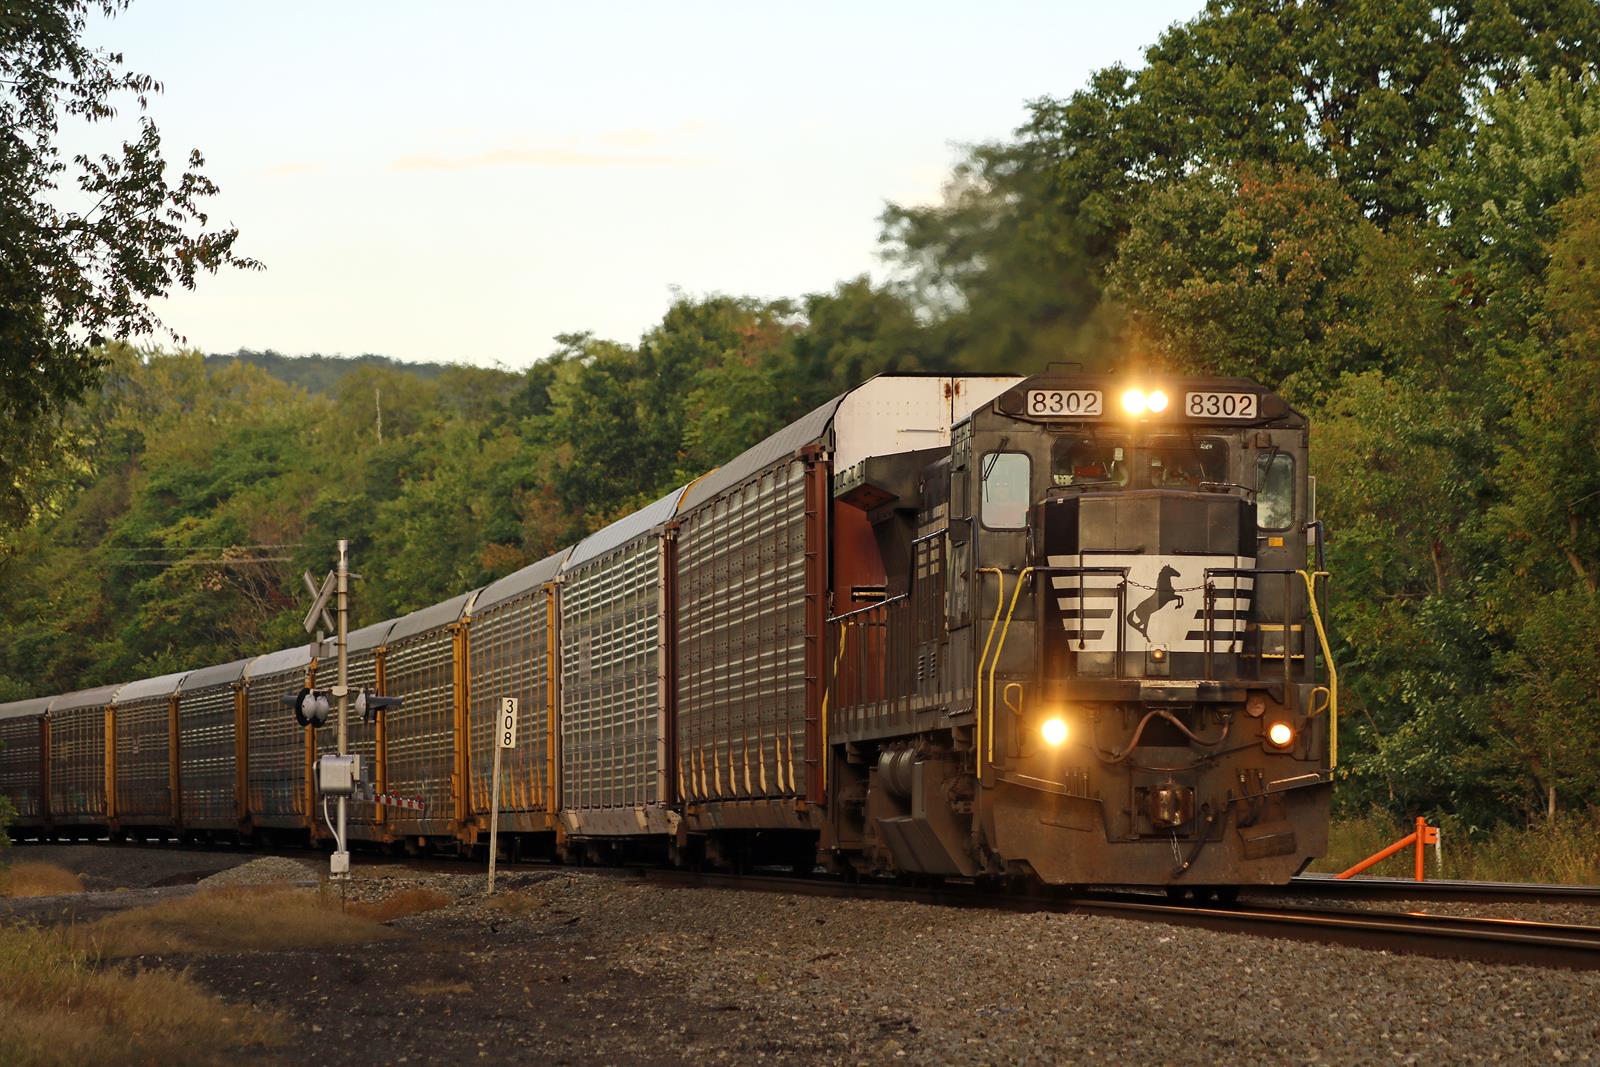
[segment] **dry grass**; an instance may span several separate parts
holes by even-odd
[[[268,1044],[284,1025],[280,1019],[247,1008],[225,1004],[185,976],[158,971],[132,972],[118,967],[102,968],[93,954],[76,947],[62,930],[0,926],[0,1062],[11,1067],[65,1067],[78,1064],[183,1065],[229,1062],[225,1052],[248,1045]]]
[[[1450,816],[1429,825],[1442,825],[1441,850],[1426,849],[1426,877],[1566,884],[1600,884],[1600,814],[1567,816],[1529,827],[1503,825],[1480,831],[1468,827]],[[1414,830],[1414,824],[1404,825],[1380,812],[1357,818],[1336,820],[1331,827],[1329,853],[1313,865],[1312,870],[1325,873],[1340,873]],[[1408,849],[1362,873],[1373,876],[1411,877],[1415,853]]]
[[[394,936],[375,920],[342,910],[337,897],[319,890],[284,887],[226,887],[197,893],[114,914],[72,931],[77,943],[106,957],[318,947],[359,943]]]
[[[321,890],[274,886],[212,889],[115,914],[86,925],[55,930],[0,926],[0,1065],[7,1067],[53,1067],[83,1063],[186,1065],[230,1062],[229,1050],[267,1042],[287,1024],[279,1017],[225,1004],[183,975],[160,971],[133,972],[102,961],[137,956],[338,946],[396,936],[382,922],[450,905],[452,899],[440,892],[416,889],[401,891],[375,904],[351,903],[347,912],[338,896]],[[412,990],[419,995],[448,995],[472,992],[467,982],[423,982]],[[61,884],[59,877],[42,875],[26,884]]]
[[[57,865],[38,861],[20,861],[0,868],[0,897],[29,897],[68,894],[84,892],[85,887],[81,878],[76,874]]]
[[[379,923],[385,923],[404,917],[444,908],[453,903],[453,898],[441,892],[420,888],[414,888],[397,892],[376,903],[351,902],[347,909],[350,914]]]

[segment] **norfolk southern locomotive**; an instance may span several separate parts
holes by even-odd
[[[523,722],[503,773],[501,826],[515,853],[597,858],[640,853],[675,863],[829,865],[846,873],[1209,887],[1284,882],[1325,848],[1338,693],[1322,625],[1321,536],[1307,464],[1308,421],[1276,395],[1245,379],[1054,375],[1029,378],[883,376],[840,396],[713,471],[572,546],[487,586],[350,635],[351,683],[404,701],[350,726],[374,799],[352,809],[352,838],[399,847],[481,848],[488,824],[492,726],[501,697],[519,697]],[[310,768],[335,731],[297,723],[281,699],[330,675],[327,649],[291,648],[221,666],[0,706],[0,786],[18,808],[20,837],[326,838]]]

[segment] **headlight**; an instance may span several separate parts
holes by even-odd
[[[1045,720],[1041,727],[1041,733],[1044,741],[1052,747],[1059,747],[1067,741],[1069,734],[1069,728],[1067,722],[1062,718],[1058,716]]]
[[[1152,413],[1159,413],[1165,410],[1168,405],[1168,397],[1162,390],[1153,390],[1145,396],[1145,404]]]
[[[1267,731],[1267,739],[1272,746],[1279,748],[1288,748],[1294,740],[1294,730],[1287,722],[1278,721],[1270,724]]]
[[[1144,393],[1136,388],[1130,388],[1123,393],[1121,399],[1124,410],[1130,414],[1136,415],[1141,414],[1147,409],[1147,399]]]

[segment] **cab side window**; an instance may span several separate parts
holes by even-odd
[[[982,482],[981,521],[986,528],[1001,530],[1026,528],[1030,501],[1031,459],[1026,453],[998,452],[986,454],[982,462]]]
[[[1282,531],[1291,528],[1294,515],[1294,459],[1290,453],[1279,451],[1267,451],[1257,455],[1257,525],[1264,530]]]

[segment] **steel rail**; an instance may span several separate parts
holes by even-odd
[[[1242,905],[1208,906],[1162,902],[1146,895],[1127,893],[998,892],[964,883],[950,883],[937,887],[908,887],[896,884],[766,875],[710,873],[660,868],[591,868],[585,870],[662,884],[859,899],[894,900],[950,907],[975,907],[1012,911],[1091,915],[1209,929],[1214,931],[1338,945],[1371,950],[1458,960],[1585,970],[1600,969],[1600,927],[1506,919],[1447,916],[1423,913]]]
[[[1088,899],[1076,901],[1073,909],[1083,913],[1145,919],[1214,930],[1341,945],[1365,949],[1491,963],[1587,970],[1600,969],[1600,927],[1538,922],[1516,919],[1444,916],[1430,913],[1258,906],[1221,907],[1162,904],[1116,898],[1104,900]]]
[[[1331,875],[1298,875],[1285,887],[1248,887],[1248,893],[1278,892],[1360,900],[1401,901],[1459,900],[1489,903],[1568,903],[1600,905],[1600,885],[1574,885],[1434,879],[1419,882],[1413,879],[1386,877],[1360,877],[1340,880]]]
[[[1148,893],[1125,891],[1088,892],[1035,886],[1016,891],[1002,891],[959,880],[931,886],[910,886],[894,882],[790,874],[709,872],[651,866],[564,867],[544,862],[523,862],[508,867],[572,872],[690,888],[727,889],[849,899],[910,902],[945,907],[981,908],[1026,913],[1081,914],[1203,928],[1215,931],[1348,946],[1364,949],[1481,962],[1588,970],[1600,968],[1600,927],[1502,918],[1464,917],[1414,912],[1247,904],[1219,906],[1165,902]],[[1463,882],[1409,882],[1397,879],[1334,880],[1330,877],[1304,876],[1287,887],[1248,887],[1249,893],[1293,892],[1307,885],[1382,883],[1393,892],[1415,899],[1418,886],[1451,887],[1487,902],[1495,891],[1563,892],[1561,899],[1593,900],[1600,888]],[[438,871],[461,870],[459,859],[371,857],[395,866]],[[260,854],[319,852],[317,848],[240,848]]]

